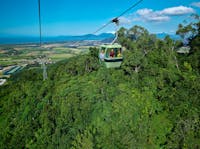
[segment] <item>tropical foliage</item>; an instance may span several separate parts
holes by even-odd
[[[48,79],[43,82],[42,75],[42,71],[37,69],[26,70],[12,77],[7,85],[0,88],[0,148],[43,148],[100,149],[151,148],[189,148],[191,149],[200,148],[200,73],[200,45],[200,20],[188,25],[180,25],[177,34],[187,34],[188,44],[191,47],[190,54],[177,54],[176,50],[180,47],[179,41],[174,41],[168,36],[163,40],[158,39],[141,26],[135,26],[130,29],[121,28],[119,31],[119,41],[126,49],[124,53],[124,60],[120,69],[107,69],[99,65],[97,48],[90,48],[89,54],[75,57],[69,59],[55,64],[48,68]]]

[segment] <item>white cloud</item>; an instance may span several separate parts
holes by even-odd
[[[116,31],[109,31],[105,32],[108,33],[115,34]]]
[[[130,18],[126,17],[120,17],[119,19],[120,25],[126,24],[130,24],[132,22]]]
[[[153,13],[153,10],[151,9],[144,8],[146,9],[141,9],[136,12],[138,14],[142,16],[145,16],[150,14]]]
[[[200,8],[200,2],[194,2],[190,5]]]
[[[147,21],[153,21],[160,22],[169,21],[170,19],[170,17],[166,16],[152,16],[152,17],[147,19]]]
[[[160,14],[159,11],[154,11],[151,9],[144,8],[146,9],[141,9],[136,12],[139,16],[140,20],[147,21],[152,21],[161,22],[170,20],[170,17],[169,17],[165,15]]]
[[[179,6],[177,7],[173,7],[164,9],[161,11],[160,12],[161,14],[166,15],[183,15],[191,13],[194,13],[194,10],[192,8],[183,6]]]
[[[194,12],[194,9],[193,9],[189,7],[181,6],[177,6],[179,7],[174,7],[166,8],[164,9],[159,11],[155,11],[151,9],[146,8],[138,10],[137,12],[136,10],[137,18],[135,18],[135,20],[139,20],[153,22],[163,22],[168,21],[170,20],[170,16],[175,16],[189,14]]]

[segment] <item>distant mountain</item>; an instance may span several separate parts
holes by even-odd
[[[164,39],[167,35],[169,35],[171,39],[172,38],[174,40],[180,40],[181,39],[178,35],[174,34],[169,34],[162,32],[164,33],[158,33],[157,32],[156,37],[160,39]]]
[[[74,36],[66,35],[68,36],[62,36],[46,37],[42,37],[42,42],[62,42],[73,41],[90,40],[99,40],[99,41],[108,39],[113,38],[114,38],[114,34],[110,33],[101,33],[103,34],[96,35],[90,34]],[[20,44],[35,43],[39,43],[39,37],[0,37],[0,44]]]
[[[109,38],[113,38],[114,36],[114,34],[110,33],[103,33],[98,35],[90,34],[75,36],[59,36],[56,38],[65,40],[69,41],[72,40],[70,41],[79,40],[103,40]]]
[[[46,37],[42,37],[42,42],[45,43],[63,42],[74,41],[91,40],[95,40],[105,42],[112,42],[113,38],[114,40],[115,35],[111,33],[103,33],[98,35],[90,34],[81,35],[73,36],[69,35],[63,36],[58,36]],[[39,37],[21,37],[17,36],[19,37],[0,37],[0,44],[22,44],[35,43],[39,43]],[[168,34],[172,39],[176,40],[179,40],[180,38],[180,37],[174,34],[160,33],[156,34],[157,38],[164,39]]]

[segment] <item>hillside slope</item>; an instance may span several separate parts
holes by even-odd
[[[189,59],[190,55],[186,56],[178,56],[175,52],[171,50],[173,42],[171,39],[160,40],[153,37],[145,32],[136,42],[126,38],[121,35],[119,41],[124,43],[127,49],[124,53],[124,60],[120,69],[107,69],[99,65],[98,60],[98,53],[96,48],[91,48],[89,54],[71,58],[65,61],[55,64],[48,68],[48,80],[42,81],[42,70],[31,70],[25,71],[11,78],[8,84],[0,88],[0,144],[1,148],[70,148],[75,149],[108,148],[173,148],[196,148],[200,147],[200,103],[199,99],[200,81],[199,73],[195,66],[191,65]],[[148,50],[144,48],[148,43]],[[197,54],[195,51],[193,55]]]

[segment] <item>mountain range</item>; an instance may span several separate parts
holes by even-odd
[[[110,33],[104,33],[97,35],[91,34],[81,35],[73,36],[69,35],[65,36],[58,36],[46,37],[42,37],[42,42],[45,43],[61,42],[76,41],[87,40],[91,40],[106,41],[112,41],[112,40],[115,36],[114,34]],[[15,36],[17,37],[11,36],[13,37],[0,37],[0,44],[22,44],[35,43],[39,43],[39,37],[31,37],[29,36],[25,37]],[[165,33],[159,33],[155,35],[158,37],[156,38],[164,39],[168,34],[172,39],[176,40],[180,39],[180,37],[174,34],[170,34],[172,35]]]
[[[166,33],[162,32],[164,33],[158,33],[157,32],[156,37],[160,39],[164,39],[168,34],[170,37],[171,38],[174,40],[180,40],[181,39],[180,36],[179,36],[175,34],[170,34]]]

